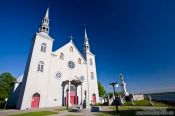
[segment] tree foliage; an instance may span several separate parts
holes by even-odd
[[[12,88],[13,84],[16,79],[9,73],[5,72],[6,73],[2,73],[0,76],[0,107],[2,107],[2,106],[5,102],[5,98],[8,98],[9,97],[10,91]]]
[[[106,94],[106,91],[100,82],[98,82],[98,86],[99,96],[101,97]]]
[[[114,93],[114,92],[108,92],[107,94],[111,99],[113,97]],[[115,95],[117,96],[122,95],[122,92],[118,91],[120,92],[115,92]]]

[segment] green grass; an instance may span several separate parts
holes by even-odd
[[[109,111],[111,112],[107,111],[109,112],[98,113],[100,114],[94,114],[97,116],[136,116],[136,111],[122,111],[117,114],[116,115],[115,111]]]
[[[118,106],[119,112],[120,113],[116,114],[116,107],[114,106],[109,106],[109,109],[112,109],[112,111],[103,111],[100,113],[94,115],[99,116],[115,116],[113,115],[117,116],[115,115],[122,116],[138,116],[135,114],[139,111],[145,111],[145,108],[150,107],[151,108],[155,108],[151,106]],[[173,111],[174,113],[175,109],[175,108],[171,107],[173,108],[167,108],[167,111]]]
[[[142,111],[143,110],[142,107],[136,106],[118,106],[119,112],[118,116],[119,115],[120,116],[135,116],[136,115],[136,111]],[[101,113],[97,114],[94,115],[98,116],[112,116],[117,115],[116,113],[116,107],[114,106],[109,106],[109,109],[112,109],[112,111],[102,111]]]
[[[142,111],[140,110],[119,110],[119,111],[118,115],[115,110],[111,111],[105,111],[98,114],[94,114],[97,116],[117,116],[115,115],[123,116],[136,116],[136,112],[138,111]]]
[[[142,107],[134,106],[118,106],[119,111],[133,110],[142,110]],[[109,106],[109,110],[110,109],[116,110],[116,107],[114,106]]]
[[[57,112],[47,111],[40,111],[36,112],[31,112],[18,114],[10,115],[8,116],[44,116],[53,114],[57,114]]]
[[[149,101],[147,100],[137,100],[139,101],[134,101],[135,106],[150,106]],[[154,106],[161,107],[167,107],[170,106],[164,103],[152,101],[154,105]],[[127,102],[126,102],[122,105],[127,106],[132,106],[132,105],[131,101]]]

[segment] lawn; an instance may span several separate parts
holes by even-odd
[[[147,100],[141,100],[137,101],[134,101],[135,106],[150,106],[149,101]],[[168,107],[169,105],[164,103],[153,101],[151,102],[155,105],[153,106],[162,107]],[[128,102],[126,102],[122,105],[127,106],[132,106],[132,102],[130,101]]]
[[[163,111],[163,108],[161,111],[161,108],[160,107],[148,106],[118,106],[119,112],[117,115],[116,111],[116,107],[114,106],[109,106],[109,109],[114,109],[111,111],[103,111],[97,114],[94,115],[99,116],[115,116],[113,115],[117,116],[115,115],[122,116],[137,116],[137,114],[139,111],[143,112],[141,111],[145,112],[143,111],[149,111],[147,112],[152,111],[159,110],[160,112]],[[167,111],[171,111],[171,112],[175,113],[175,108],[171,107],[173,108],[167,108]]]
[[[119,112],[120,113],[116,114],[116,107],[114,106],[109,106],[109,109],[112,109],[112,111],[103,111],[100,113],[95,115],[98,116],[112,116],[116,115],[123,116],[136,116],[136,113],[138,113],[138,111],[148,111],[149,113],[149,109],[160,109],[161,112],[161,107],[167,108],[167,111],[171,111],[175,112],[175,108],[172,106],[159,102],[152,101],[154,104],[154,106],[150,106],[149,101],[147,100],[142,100],[138,101],[134,101],[135,105],[136,106],[132,106],[131,102],[127,102],[124,104],[122,105],[124,106],[118,106]]]
[[[8,116],[44,116],[54,114],[58,114],[58,112],[46,111],[40,111],[36,112],[31,112],[18,114],[10,115]]]
[[[115,115],[124,116],[136,116],[136,112],[138,111],[142,111],[140,110],[119,110],[119,111],[118,115],[115,110],[111,111],[102,111],[101,113],[97,114],[94,115],[99,116],[117,116]]]

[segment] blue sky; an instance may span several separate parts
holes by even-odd
[[[84,24],[86,24],[91,50],[96,56],[96,61],[98,78],[108,91],[113,90],[109,87],[109,83],[113,81],[119,81],[119,74],[123,72],[127,84],[128,92],[134,92],[155,89],[155,90],[165,88],[174,87],[175,79],[175,6],[175,1],[171,0],[128,0],[51,0],[50,17],[51,20],[50,25],[50,35],[55,39],[53,49],[55,50],[70,41],[69,40],[68,36],[72,35],[74,42],[81,52],[83,45]],[[1,0],[0,7],[1,14],[0,17],[0,73],[5,72],[11,72],[16,78],[23,74],[33,35],[37,32],[42,19],[48,6],[49,0]]]

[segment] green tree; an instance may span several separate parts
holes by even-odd
[[[112,98],[114,93],[112,92],[108,92],[107,95],[111,98]],[[122,92],[118,91],[120,92],[115,92],[116,97],[117,96],[122,95]]]
[[[98,82],[98,86],[99,96],[101,97],[106,94],[106,91],[100,82]]]
[[[0,76],[0,107],[4,107],[3,106],[5,102],[5,98],[8,98],[10,93],[11,87],[12,89],[13,84],[16,79],[9,73],[5,72],[6,73],[2,73]]]

